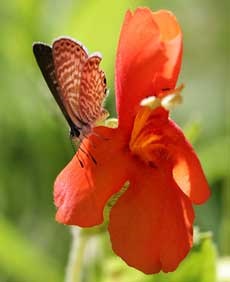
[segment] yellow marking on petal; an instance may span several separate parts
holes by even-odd
[[[148,119],[152,112],[152,110],[148,107],[142,107],[138,112],[135,118],[134,124],[132,132],[129,147],[130,145],[130,150],[134,146],[137,141],[139,135],[144,126],[147,122]]]
[[[149,132],[148,128],[149,118],[153,111],[149,107],[145,106],[146,107],[141,107],[135,119],[130,141],[129,146],[132,153],[138,156],[144,161],[147,163],[156,161],[152,153],[155,149],[162,147],[160,144],[162,136]]]
[[[147,136],[149,137],[145,139],[147,140],[142,141],[142,144],[141,145],[143,148],[151,144],[155,143],[155,142],[160,140],[161,138],[161,136],[157,135],[150,135],[152,136]]]
[[[144,133],[140,134],[136,140],[132,145],[130,143],[130,150],[131,150],[133,154],[137,155],[143,160],[147,162],[152,161],[154,157],[153,156],[152,152],[157,149],[162,148],[162,145],[160,144],[161,138],[161,136],[154,134],[143,132]]]

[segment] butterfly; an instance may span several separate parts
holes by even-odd
[[[108,112],[102,107],[107,93],[106,79],[105,74],[99,67],[102,58],[99,52],[88,55],[87,49],[79,42],[67,37],[62,37],[55,40],[51,46],[43,43],[37,42],[33,44],[33,52],[39,67],[48,86],[51,92],[63,114],[70,127],[70,135],[74,141],[76,139],[81,142],[91,131],[97,121],[105,119],[108,115]]]

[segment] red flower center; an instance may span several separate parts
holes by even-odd
[[[183,85],[173,90],[169,90],[163,91],[156,96],[145,98],[147,99],[142,100],[141,105],[144,105],[138,112],[135,118],[134,124],[129,144],[130,151],[137,156],[143,161],[148,164],[152,167],[157,167],[161,160],[171,160],[171,154],[168,145],[171,141],[165,136],[165,132],[162,132],[162,128],[168,124],[168,112],[164,110],[164,108],[167,110],[175,106],[177,104],[182,102],[181,98],[180,93],[183,88]]]
[[[152,166],[156,166],[159,161],[161,154],[160,153],[164,152],[164,155],[167,154],[167,150],[163,142],[163,138],[159,131],[154,129],[151,125],[154,123],[155,119],[154,115],[154,111],[147,107],[142,107],[139,111],[135,119],[132,133],[129,145],[129,147],[132,153],[148,164]]]

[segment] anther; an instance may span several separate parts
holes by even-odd
[[[146,106],[152,109],[155,109],[161,105],[161,100],[158,98],[154,96],[150,96],[148,97],[143,99],[140,104],[142,106]]]
[[[161,100],[161,106],[167,110],[171,110],[177,105],[182,103],[182,99],[181,92],[183,90],[184,86],[182,83],[179,87],[170,91],[169,91],[168,95],[164,96]]]

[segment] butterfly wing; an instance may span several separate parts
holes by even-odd
[[[75,128],[75,132],[77,130],[74,125],[67,112],[61,98],[61,90],[59,86],[58,82],[56,78],[54,65],[52,52],[52,48],[48,45],[41,43],[35,43],[33,46],[33,52],[39,67],[52,94],[64,115],[67,121],[72,129]]]
[[[80,115],[80,109],[79,101],[80,91],[80,87],[82,72],[83,67],[88,57],[87,52],[83,46],[79,43],[67,38],[61,38],[54,41],[52,48],[54,64],[55,72],[57,79],[59,86],[60,84],[61,92],[60,90],[62,100],[65,106],[66,110],[71,119],[80,130],[83,126],[88,124],[87,120],[84,120]]]
[[[102,108],[102,105],[106,96],[107,90],[106,83],[106,79],[105,75],[103,71],[99,69],[99,65],[101,61],[101,55],[96,53],[90,56],[85,63],[83,68],[80,86],[79,105],[79,110],[81,118],[89,124],[94,124],[98,120],[104,119],[109,114],[106,110]]]

